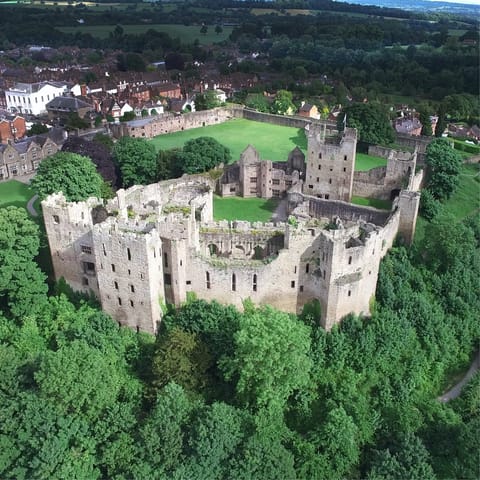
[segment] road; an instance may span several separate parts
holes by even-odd
[[[451,389],[442,396],[438,398],[439,401],[444,402],[448,402],[458,397],[460,394],[463,388],[473,376],[477,371],[480,367],[480,351],[478,351],[469,369],[461,381],[458,383]]]

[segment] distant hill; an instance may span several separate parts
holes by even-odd
[[[480,18],[480,4],[475,5],[471,3],[455,3],[444,1],[418,0],[337,0],[335,1],[346,3],[364,5],[372,5],[380,7],[393,8],[397,8],[405,10],[417,11],[422,11],[450,13],[454,13],[464,15],[472,15]]]

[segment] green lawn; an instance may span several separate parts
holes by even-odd
[[[220,197],[214,195],[214,220],[243,220],[252,222],[255,221],[268,222],[278,204],[278,199],[271,199],[267,200],[260,198]]]
[[[357,153],[356,156],[355,171],[366,171],[376,167],[383,166],[387,166],[387,160],[383,158],[370,155],[362,153]]]
[[[367,206],[385,210],[390,210],[392,205],[391,201],[372,198],[368,198],[355,196],[352,196],[351,203],[359,205]]]
[[[459,187],[449,200],[442,205],[445,212],[453,215],[460,220],[470,215],[479,214],[480,210],[480,167],[477,163],[470,165],[463,165],[461,174]],[[419,243],[423,238],[428,223],[424,218],[419,216],[417,222],[415,236],[415,243]]]
[[[241,153],[251,143],[258,151],[262,160],[286,161],[291,150],[298,146],[306,153],[307,141],[303,129],[279,126],[266,123],[252,121],[244,119],[234,119],[220,124],[182,131],[158,136],[151,140],[157,149],[162,150],[177,147],[182,147],[186,141],[202,136],[210,136],[229,148],[232,155],[232,162],[238,161]]]
[[[298,145],[305,154],[307,150],[307,140],[303,129],[275,125],[243,119],[234,119],[220,124],[192,129],[158,136],[151,140],[158,150],[164,150],[174,148],[181,148],[189,140],[203,136],[210,136],[229,148],[232,155],[232,163],[238,160],[242,151],[250,144],[256,148],[262,160],[286,161],[290,152]],[[375,167],[387,165],[386,159],[365,154],[357,153],[356,158],[356,171],[364,171]]]
[[[200,33],[201,26],[191,26],[167,24],[147,24],[127,25],[122,25],[125,34],[140,34],[152,29],[164,32],[174,38],[179,37],[183,43],[193,43],[196,38],[202,45],[208,45],[221,42],[227,39],[233,30],[233,27],[223,27],[223,32],[217,35],[215,32],[215,25],[208,25],[208,32],[204,35]],[[65,33],[88,33],[97,38],[107,38],[114,29],[116,24],[110,25],[81,25],[70,27],[57,27],[57,29]]]
[[[14,180],[4,182],[0,183],[0,208],[11,206],[22,207],[26,208],[26,205],[28,201],[34,194],[27,185],[18,181]]]

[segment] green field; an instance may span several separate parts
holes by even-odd
[[[390,210],[392,206],[392,202],[391,201],[372,198],[368,198],[362,197],[352,196],[351,203],[359,205],[367,206],[385,210]]]
[[[14,180],[10,180],[2,183],[0,183],[0,208],[11,206],[21,207],[25,208],[28,201],[34,194],[27,185],[18,181]]]
[[[221,42],[228,38],[232,31],[232,27],[223,27],[223,32],[217,35],[215,32],[215,25],[208,25],[208,32],[204,35],[200,33],[201,26],[192,26],[165,24],[147,24],[127,25],[122,25],[125,34],[142,34],[152,29],[164,32],[174,38],[179,37],[183,43],[193,43],[196,38],[201,44],[206,45]],[[88,33],[97,38],[107,38],[114,29],[116,25],[82,25],[71,27],[57,27],[57,29],[65,33]]]
[[[186,141],[202,136],[210,136],[229,148],[232,156],[232,163],[240,159],[240,153],[251,143],[260,154],[260,158],[265,160],[286,161],[289,154],[297,145],[306,153],[307,142],[303,129],[271,125],[271,124],[240,119],[235,119],[224,123],[158,136],[151,140],[157,149],[162,150],[183,146]]]
[[[224,197],[214,196],[214,220],[243,220],[252,222],[256,221],[265,222],[269,221],[278,203],[277,199],[248,198],[232,197]]]

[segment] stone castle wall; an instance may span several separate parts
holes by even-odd
[[[401,190],[391,212],[349,204],[353,187],[356,144],[356,131],[348,128],[340,134],[325,124],[310,123],[306,176],[319,175],[311,196],[296,172],[295,182],[288,194],[288,209],[297,219],[286,224],[266,224],[242,222],[213,222],[213,182],[202,176],[189,176],[145,186],[136,186],[118,192],[105,206],[97,199],[69,204],[59,193],[42,202],[56,277],[64,276],[76,291],[92,291],[99,297],[103,308],[121,324],[154,333],[162,316],[161,305],[166,302],[179,306],[187,297],[187,292],[193,292],[200,298],[233,304],[240,308],[248,297],[258,304],[269,304],[286,311],[299,313],[307,301],[318,300],[322,308],[321,324],[328,329],[349,312],[368,314],[371,299],[375,292],[379,264],[398,232],[410,243],[413,237],[419,200],[419,193]],[[260,162],[255,151],[246,149],[239,163],[239,187],[252,196],[272,197],[275,186],[294,177],[289,168],[275,173],[272,162]],[[387,167],[359,178],[374,180],[371,184],[386,189],[407,180],[408,186],[416,186],[419,181],[415,175],[415,155],[390,154]],[[198,112],[195,122],[212,112]]]

